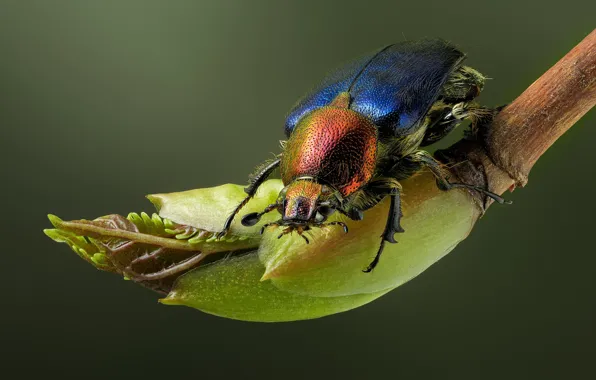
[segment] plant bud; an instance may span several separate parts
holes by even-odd
[[[429,174],[421,174],[404,182],[402,196],[404,233],[396,234],[397,245],[387,243],[379,264],[370,274],[362,272],[375,256],[387,218],[388,204],[386,200],[364,213],[363,221],[352,221],[336,212],[327,221],[344,221],[349,228],[347,235],[339,225],[311,229],[307,233],[309,245],[296,233],[277,238],[282,227],[268,229],[262,237],[259,232],[264,224],[273,222],[281,218],[277,212],[266,213],[259,222],[247,227],[241,224],[242,216],[261,211],[276,200],[283,185],[278,179],[265,182],[232,225],[230,230],[221,240],[216,237],[229,213],[246,196],[239,185],[231,185],[148,196],[160,213],[151,217],[147,214],[111,215],[90,221],[82,220],[65,222],[54,216],[49,217],[56,229],[44,230],[54,240],[67,243],[83,258],[99,269],[118,273],[128,279],[167,295],[161,302],[168,305],[186,305],[212,314],[235,319],[272,322],[316,318],[352,309],[368,303],[416,276],[449,252],[467,236],[480,214],[479,209],[469,193],[463,190],[444,192],[437,189],[434,178]]]

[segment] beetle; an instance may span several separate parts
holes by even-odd
[[[282,217],[278,222],[263,225],[261,234],[269,227],[284,227],[279,237],[295,231],[308,243],[308,238],[302,233],[316,227],[339,225],[348,233],[347,225],[341,221],[325,222],[332,213],[338,212],[353,220],[362,220],[364,211],[373,207],[386,197],[390,197],[390,205],[386,222],[376,255],[364,272],[371,272],[378,263],[386,243],[396,243],[394,235],[405,231],[400,224],[401,217],[400,182],[426,167],[435,175],[439,189],[447,191],[456,188],[466,188],[481,192],[500,203],[505,202],[501,197],[487,190],[468,184],[450,182],[448,175],[434,157],[422,148],[440,140],[464,120],[471,120],[473,125],[497,112],[472,101],[480,94],[486,78],[477,71],[462,64],[466,56],[453,45],[441,39],[427,39],[418,41],[406,41],[390,45],[346,64],[330,74],[320,85],[297,102],[287,117],[285,125],[286,142],[282,145],[283,151],[276,159],[261,166],[251,178],[245,190],[247,196],[230,214],[218,236],[222,237],[227,233],[234,218],[255,194],[259,186],[278,168],[284,185],[276,201],[261,212],[246,214],[241,221],[244,226],[254,226],[266,212],[278,210]]]

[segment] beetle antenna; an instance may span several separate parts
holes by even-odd
[[[255,212],[247,214],[242,218],[241,223],[244,226],[253,226],[258,223],[263,215],[276,209],[279,205],[278,203],[274,203],[276,204],[271,204],[265,208],[262,212]]]
[[[272,223],[268,223],[262,226],[261,231],[260,229],[260,234],[262,235],[268,227],[273,226],[278,227],[280,224],[278,222],[274,222]]]

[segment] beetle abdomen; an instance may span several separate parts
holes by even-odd
[[[286,185],[294,179],[303,176],[310,176],[335,187],[345,196],[351,194],[371,179],[375,169],[377,148],[377,128],[368,118],[350,109],[331,107],[323,107],[315,110],[301,119],[286,144],[280,167],[282,179]]]

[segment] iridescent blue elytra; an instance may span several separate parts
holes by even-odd
[[[472,185],[450,182],[448,174],[434,157],[420,148],[440,140],[465,119],[470,119],[475,128],[480,120],[492,117],[494,112],[473,102],[484,86],[484,76],[472,68],[462,65],[464,54],[451,44],[439,39],[430,39],[420,41],[407,41],[390,45],[345,65],[333,72],[316,88],[296,103],[286,119],[285,130],[288,139],[277,159],[264,165],[251,179],[249,186],[245,189],[247,196],[229,216],[219,237],[225,235],[237,213],[255,194],[259,186],[275,169],[279,168],[284,187],[275,203],[270,205],[261,212],[247,214],[241,219],[244,226],[254,226],[265,213],[277,210],[282,217],[277,222],[264,225],[261,231],[276,227],[283,227],[279,237],[296,231],[308,244],[308,239],[304,234],[316,227],[342,226],[347,233],[347,225],[341,221],[326,222],[328,217],[336,211],[353,220],[363,220],[363,211],[374,207],[387,197],[391,200],[385,229],[380,236],[380,244],[376,255],[365,272],[369,272],[377,265],[385,243],[397,243],[393,234],[404,231],[400,224],[401,216],[400,181],[409,177],[426,166],[435,175],[440,189],[467,188],[481,192],[502,203],[500,196]]]
[[[402,42],[385,47],[347,64],[328,75],[316,89],[299,100],[288,115],[285,126],[285,135],[290,136],[299,120],[314,109],[327,105],[342,92],[349,92],[351,96],[350,109],[369,117],[380,130],[382,136],[401,136],[409,134],[417,127],[420,120],[436,100],[442,87],[455,67],[463,60],[464,54],[453,46],[442,40],[429,40]]]

